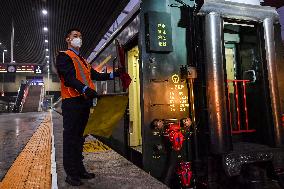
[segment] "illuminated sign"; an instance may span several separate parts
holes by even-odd
[[[172,38],[171,19],[171,15],[168,13],[162,12],[158,12],[150,11],[145,14],[146,30],[146,37],[147,51],[150,52],[169,52],[173,51],[172,42]]]
[[[17,67],[17,71],[15,72],[20,73],[29,73],[34,72],[34,66],[32,65],[18,65]]]
[[[41,66],[34,66],[34,73],[37,74],[41,74],[43,71],[43,67]]]
[[[5,65],[0,65],[0,72],[17,73],[30,73],[41,74],[43,72],[43,68],[42,66],[34,65],[11,65],[7,64]]]
[[[171,76],[172,84],[170,88],[169,97],[169,101],[170,111],[173,112],[179,111],[180,112],[185,112],[187,108],[189,108],[187,91],[186,90],[185,83],[180,81],[179,75],[175,74]]]
[[[6,66],[0,65],[0,72],[6,72]]]
[[[166,33],[167,35],[166,29],[166,25],[162,23],[158,23],[157,25],[158,37],[157,35],[158,45],[161,47],[166,47],[167,45],[167,38]]]
[[[7,67],[7,72],[11,73],[15,73],[16,71],[16,66],[10,65],[8,66]]]

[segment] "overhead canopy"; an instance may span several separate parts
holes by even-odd
[[[11,51],[10,53],[11,42],[12,22],[14,26],[14,60],[18,63],[37,63],[46,64],[49,55],[50,62],[52,62],[57,52],[66,48],[64,35],[67,30],[74,27],[78,28],[82,31],[83,37],[83,46],[81,50],[83,56],[87,56],[94,49],[96,45],[106,32],[129,1],[130,0],[45,0],[11,0],[7,1],[1,1],[0,10],[0,44],[0,53],[2,54],[3,50],[7,49],[5,56],[5,62],[10,62]],[[47,9],[47,15],[41,14],[43,9]],[[47,32],[42,29],[46,26],[48,30]],[[48,43],[44,42],[48,39]],[[46,49],[50,49],[47,53]],[[0,59],[2,63],[2,55]]]

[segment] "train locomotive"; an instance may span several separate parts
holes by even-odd
[[[172,188],[210,188],[214,189],[241,188],[255,189],[270,188],[284,188],[284,128],[281,121],[281,114],[283,110],[284,86],[279,85],[283,70],[283,47],[281,43],[277,13],[274,8],[219,0],[190,1],[172,0],[163,1],[143,0],[127,16],[101,49],[90,56],[89,60],[98,71],[108,72],[120,67],[122,61],[132,79],[128,92],[129,102],[127,111],[109,139],[100,139],[147,172]],[[99,93],[116,93],[125,92],[119,80],[96,83]]]

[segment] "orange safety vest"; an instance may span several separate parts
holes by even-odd
[[[90,64],[88,64],[84,59],[84,63],[72,50],[66,50],[68,51],[64,51],[72,60],[73,63],[76,71],[76,78],[80,81],[85,85],[94,90],[95,90],[95,86],[92,80],[91,79],[91,70],[92,68]],[[61,75],[60,81],[61,79],[61,95],[62,99],[77,97],[82,95],[81,91],[78,92],[77,90],[71,87],[69,87],[65,86],[64,78]]]

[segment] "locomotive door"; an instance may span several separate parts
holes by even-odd
[[[268,91],[266,72],[265,65],[262,56],[263,49],[261,43],[264,39],[261,29],[261,25],[257,23],[241,24],[225,22],[224,27],[225,54],[226,76],[225,80],[227,85],[227,109],[233,142],[250,142],[262,144],[271,144],[272,142],[270,137],[272,136],[271,129],[272,128],[270,118],[271,117],[267,99]]]
[[[274,38],[274,23],[278,13],[272,7],[266,7],[249,5],[219,1],[213,1],[205,0],[199,12],[205,14],[205,37],[206,43],[205,47],[206,57],[206,96],[208,104],[208,119],[210,138],[210,152],[218,154],[228,152],[233,149],[231,138],[235,141],[246,141],[267,144],[278,147],[284,144],[284,130],[281,126],[281,120],[280,101],[278,87]],[[231,84],[227,84],[227,73],[225,53],[227,45],[227,65],[235,68],[231,75]],[[226,34],[230,37],[235,36],[237,40],[226,40]],[[231,85],[235,86],[234,91],[226,90]],[[230,59],[236,62],[228,63]],[[244,129],[249,132],[243,132]]]
[[[141,125],[141,120],[140,99],[140,91],[139,70],[139,59],[138,61],[139,53],[138,46],[135,47],[128,51],[127,55],[128,61],[128,72],[130,76],[132,79],[132,81],[129,87],[129,135],[129,146],[133,148],[142,153],[142,146]]]

